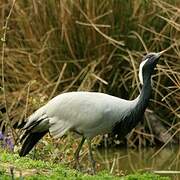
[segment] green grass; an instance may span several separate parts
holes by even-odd
[[[167,180],[170,178],[164,177],[160,177],[160,176],[149,173],[142,173],[144,174],[137,173],[132,175],[122,176],[120,177],[109,174],[107,172],[103,171],[104,172],[99,172],[98,174],[93,176],[86,173],[82,173],[78,171],[69,168],[64,165],[60,164],[54,164],[49,161],[50,162],[45,162],[41,160],[34,160],[27,157],[20,158],[17,154],[12,154],[5,151],[0,151],[1,154],[0,159],[0,179],[7,180],[12,179],[12,174],[14,175],[14,179],[18,179],[17,180],[21,179],[34,180],[36,179],[41,180],[50,179],[54,180],[59,179],[80,179],[78,180],[84,179],[82,180],[94,179],[101,180],[112,179],[117,180],[115,179],[126,180]],[[13,173],[10,173],[10,169],[12,169]]]

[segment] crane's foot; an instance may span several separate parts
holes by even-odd
[[[90,159],[92,165],[91,174],[94,175],[96,174],[96,161],[94,159]]]
[[[75,160],[74,168],[78,170],[78,171],[82,171],[82,167],[79,162],[79,160]]]
[[[74,168],[80,171],[82,171],[82,169],[79,162],[79,154],[83,144],[85,140],[85,137],[83,136],[81,141],[74,155],[75,163],[75,167]]]
[[[93,155],[91,145],[91,140],[88,139],[89,153],[89,161],[91,162],[92,168],[91,172],[93,175],[96,174],[96,163],[93,157]]]

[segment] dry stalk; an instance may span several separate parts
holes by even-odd
[[[64,64],[61,71],[59,75],[59,77],[53,90],[50,96],[49,95],[49,100],[53,97],[61,81],[65,70],[67,66],[67,65],[65,62]]]
[[[96,31],[106,39],[112,44],[117,47],[120,46],[124,46],[124,42],[122,41],[118,41],[108,36],[101,31],[93,22],[86,14],[81,8],[78,4],[74,3],[73,3],[78,9],[86,19],[91,25],[94,29]]]
[[[4,69],[4,61],[5,55],[6,41],[8,28],[9,20],[12,14],[16,1],[17,0],[13,0],[11,7],[11,8],[7,17],[6,16],[5,24],[3,28],[4,32],[3,33],[3,37],[1,38],[2,44],[2,55],[1,59],[2,67],[1,66],[2,70],[2,75],[1,73],[2,79],[2,86],[4,101],[6,112],[6,119],[7,123],[11,130],[13,137],[14,142],[16,142],[17,136],[17,135],[12,126],[9,116],[8,108],[7,103],[6,90]]]

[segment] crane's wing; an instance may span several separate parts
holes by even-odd
[[[51,135],[55,138],[62,137],[72,126],[69,122],[69,121],[64,120],[66,119],[61,119],[54,117],[52,118],[50,118],[50,126],[49,131]]]
[[[50,124],[49,130],[51,134],[55,137],[61,137],[67,130],[71,129],[75,131],[88,137],[93,137],[99,134],[103,134],[110,130],[115,122],[120,120],[122,115],[124,115],[130,105],[129,101],[121,99],[105,94],[101,93],[85,92],[70,92],[72,93],[67,93],[57,96],[47,103],[46,108],[46,112],[50,120],[49,122]]]

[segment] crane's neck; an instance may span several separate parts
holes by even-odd
[[[152,87],[151,86],[151,76],[147,77],[143,84],[142,89],[139,96],[134,100],[132,102],[133,105],[130,111],[117,123],[113,129],[113,133],[119,135],[119,138],[124,138],[126,134],[127,134],[142,120],[143,116],[144,113],[146,108],[147,108],[148,104],[151,94]],[[118,131],[121,130],[120,132]]]
[[[151,84],[151,76],[149,76],[148,78],[147,76],[146,82],[145,80],[141,90],[140,94],[136,99],[135,101],[137,101],[135,108],[132,109],[133,113],[134,114],[138,115],[136,116],[141,115],[141,117],[147,107],[148,105],[148,104],[151,94],[152,89]]]

